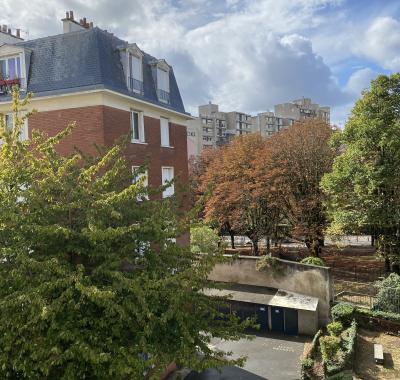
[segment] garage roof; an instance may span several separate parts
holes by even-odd
[[[236,284],[227,289],[222,289],[208,288],[203,290],[204,294],[212,296],[226,296],[230,299],[236,301],[274,306],[309,311],[316,311],[318,304],[318,298],[279,289],[273,289],[256,286]]]

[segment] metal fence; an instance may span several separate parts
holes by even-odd
[[[343,302],[352,304],[355,306],[363,307],[371,309],[374,307],[374,302],[375,304],[376,297],[366,294],[349,291],[342,291],[335,296],[335,301],[338,302]]]
[[[349,291],[344,291],[340,292],[335,295],[335,302],[344,302],[352,304],[355,306],[367,308],[386,312],[390,312],[400,314],[400,288],[388,288],[384,290],[379,292],[379,297],[375,295],[368,294]]]

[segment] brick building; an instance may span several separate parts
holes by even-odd
[[[71,10],[63,20],[63,34],[31,40],[23,41],[18,30],[15,35],[6,26],[0,27],[0,113],[8,114],[11,109],[10,88],[12,84],[18,83],[22,92],[31,91],[34,96],[29,107],[38,110],[29,118],[23,137],[28,139],[34,129],[45,131],[51,136],[62,130],[71,122],[76,122],[76,129],[61,143],[59,150],[67,155],[75,147],[89,153],[95,151],[94,145],[111,145],[123,135],[130,135],[130,142],[126,152],[128,163],[133,168],[148,163],[148,184],[156,187],[173,178],[184,183],[188,182],[187,147],[186,123],[192,118],[185,110],[172,67],[163,59],[158,59],[144,52],[134,43],[128,43],[108,32],[95,27],[84,19],[77,22]],[[172,195],[174,188],[164,191],[163,197]]]

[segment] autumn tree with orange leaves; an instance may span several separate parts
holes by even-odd
[[[205,219],[210,222],[218,223],[220,229],[228,229],[238,234],[247,236],[252,242],[253,254],[258,255],[259,251],[258,243],[261,238],[271,236],[274,232],[281,215],[279,201],[275,193],[275,188],[265,179],[261,183],[257,170],[257,159],[266,148],[266,140],[256,134],[239,136],[230,144],[220,149],[215,155],[201,179],[201,188],[203,192],[210,188],[211,194],[205,201]]]
[[[323,175],[331,171],[333,161],[338,152],[329,143],[334,129],[327,124],[317,119],[307,119],[293,125],[268,139],[268,150],[264,150],[258,158],[258,165],[264,168],[264,173],[260,174],[259,182],[273,182],[280,194],[282,210],[291,229],[292,236],[304,241],[313,256],[318,256],[324,241],[324,231],[327,225],[327,219],[325,205],[325,196],[320,185]]]

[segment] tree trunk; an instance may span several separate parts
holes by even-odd
[[[391,271],[391,265],[389,257],[385,257],[385,271],[386,273],[390,273]]]
[[[229,230],[229,234],[231,239],[231,248],[234,249],[235,249],[235,243],[234,238],[235,236],[232,230]]]
[[[270,238],[271,237],[267,236],[266,241],[266,252],[268,256],[270,253]]]
[[[258,242],[259,241],[257,237],[253,237],[252,239],[251,237],[252,244],[253,254],[254,256],[258,256],[259,255],[259,251]]]
[[[311,241],[310,248],[311,256],[315,257],[319,257],[320,256],[321,248],[320,244],[319,239],[314,239]]]

